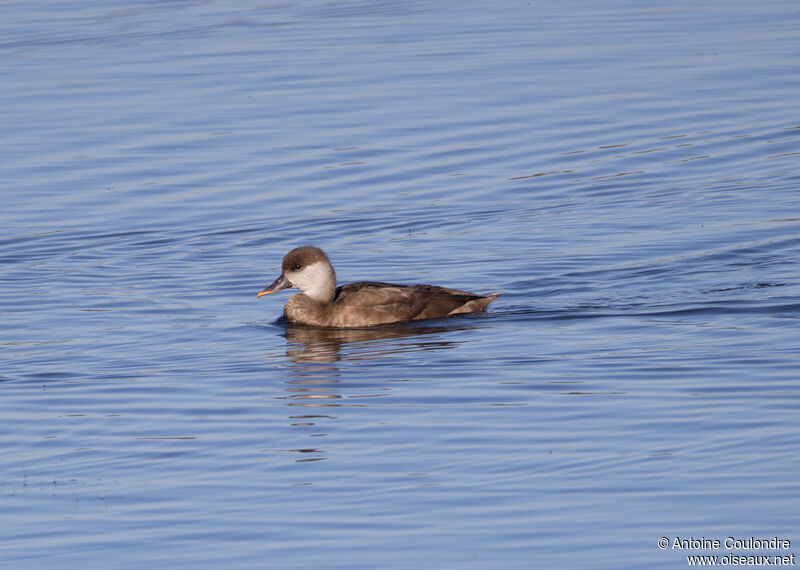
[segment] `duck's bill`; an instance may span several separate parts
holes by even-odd
[[[282,274],[276,280],[257,294],[257,298],[260,298],[261,296],[273,293],[291,287],[291,284],[285,276]]]

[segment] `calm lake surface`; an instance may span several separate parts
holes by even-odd
[[[132,1],[4,2],[0,7],[2,175],[0,226],[0,563],[13,569],[114,568],[685,568],[688,554],[800,554],[800,8],[795,1],[671,2],[372,2]],[[322,331],[288,326],[279,319],[288,291],[257,300],[255,293],[279,275],[281,258],[290,248],[311,243],[326,249],[342,282],[368,279],[504,292],[485,314],[360,331]],[[660,549],[659,538],[787,538],[789,550]]]

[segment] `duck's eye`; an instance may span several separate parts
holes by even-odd
[[[293,270],[295,270],[296,271],[301,269],[301,264],[297,263],[293,266]]]

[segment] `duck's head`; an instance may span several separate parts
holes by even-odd
[[[283,259],[281,275],[272,283],[256,295],[259,297],[288,288],[295,288],[315,300],[330,302],[334,299],[336,284],[336,277],[332,266],[326,254],[320,249],[314,246],[305,246],[291,250]]]

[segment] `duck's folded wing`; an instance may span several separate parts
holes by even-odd
[[[357,318],[369,324],[378,324],[391,322],[412,320],[415,316],[424,309],[424,300],[410,293],[407,286],[378,282],[359,282],[340,287],[335,302],[338,314],[344,319]]]
[[[471,301],[483,298],[480,296],[461,291],[430,285],[401,285],[379,282],[360,282],[340,287],[336,299],[335,303],[341,307],[341,311],[351,314],[360,314],[375,324],[445,316],[459,309]]]
[[[452,314],[463,312],[471,312],[475,310],[482,310],[482,308],[472,307],[473,302],[480,301],[485,297],[464,291],[429,285],[418,285],[413,287],[420,290],[427,301],[424,307],[414,318],[418,319],[442,317]]]

